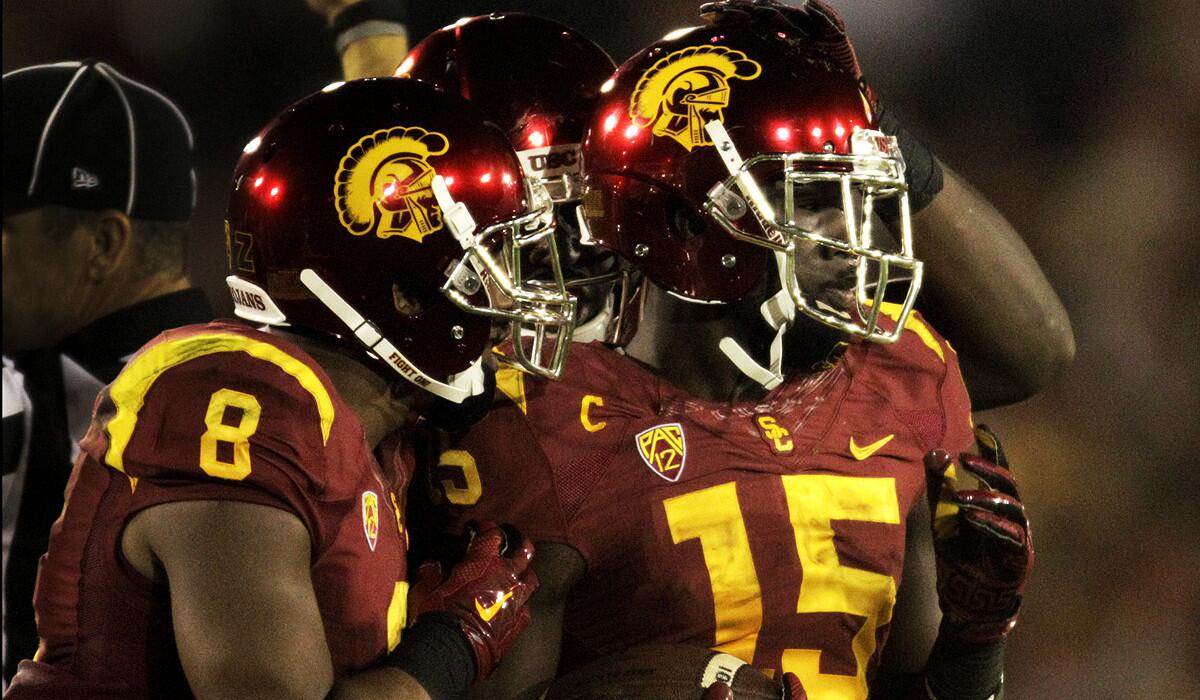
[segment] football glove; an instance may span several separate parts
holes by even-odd
[[[957,490],[958,474],[952,458],[944,450],[935,450],[925,456],[927,491],[932,517],[939,604],[961,640],[976,643],[1003,641],[1015,625],[1025,585],[1034,563],[1034,553],[1029,526],[1013,475],[998,439],[987,427],[980,425],[974,432],[981,456],[963,453],[958,458],[963,470],[979,479],[984,488],[973,490]]]
[[[533,545],[511,526],[482,523],[468,527],[469,543],[464,557],[443,579],[441,563],[428,562],[419,567],[409,598],[409,606],[415,620],[426,612],[445,611],[457,616],[462,631],[473,650],[476,662],[476,681],[487,677],[518,635],[529,624],[530,616],[526,603],[538,585],[537,576],[528,566],[534,552]]]

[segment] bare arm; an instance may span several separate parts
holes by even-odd
[[[568,593],[582,578],[586,566],[580,554],[568,545],[539,541],[531,566],[541,582],[539,589],[530,600],[531,622],[506,655],[503,662],[491,677],[474,688],[471,697],[479,699],[520,698],[537,699],[557,674],[564,611]]]
[[[346,45],[340,56],[344,79],[349,80],[371,77],[385,77],[393,75],[398,65],[407,54],[409,49],[407,34],[401,33],[385,33],[365,36]],[[306,0],[312,10],[324,17],[331,27],[338,14],[359,2],[359,0]]]
[[[198,698],[323,698],[328,695],[397,700],[428,700],[428,695],[410,676],[392,667],[367,671],[334,683],[332,664],[310,576],[310,538],[303,524],[295,515],[275,508],[232,501],[194,501],[159,505],[138,513],[125,530],[122,546],[129,561],[143,573],[168,582],[175,635],[181,661],[190,686]]]
[[[1066,310],[1025,243],[1001,213],[959,175],[943,165],[944,187],[930,205],[913,217],[914,250],[926,264],[926,282],[919,302],[927,318],[955,344],[976,411],[1013,403],[1032,396],[1072,364],[1076,343]]]

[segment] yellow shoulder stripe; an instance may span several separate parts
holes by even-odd
[[[921,339],[923,343],[935,353],[944,364],[945,362],[944,351],[926,324],[914,314],[910,313],[904,325],[905,329],[913,332]],[[902,305],[889,302],[881,302],[880,311],[898,323]]]
[[[112,467],[124,473],[123,453],[131,439],[135,428],[138,414],[152,385],[160,375],[173,367],[199,357],[224,352],[242,352],[275,365],[292,377],[314,398],[320,415],[323,445],[327,443],[334,418],[334,409],[332,399],[312,368],[273,345],[241,335],[225,333],[208,333],[158,343],[132,361],[111,385],[110,395],[116,406],[116,414],[107,426],[110,439],[105,461]]]
[[[517,366],[503,363],[497,370],[495,375],[496,387],[515,404],[522,412],[527,414],[527,405],[524,384],[524,372]]]

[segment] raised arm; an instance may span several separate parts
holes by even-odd
[[[957,173],[942,164],[944,186],[928,206],[913,217],[914,248],[926,265],[926,278],[918,304],[927,318],[955,345],[976,411],[1014,403],[1037,393],[1072,364],[1076,343],[1065,308],[1020,235],[990,202]]]
[[[403,0],[306,0],[310,8],[325,19],[333,37],[343,70],[343,77],[347,80],[362,78],[391,76],[409,49],[407,31],[405,27],[407,3]]]

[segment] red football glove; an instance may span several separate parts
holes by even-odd
[[[1024,587],[1034,563],[1034,553],[1029,526],[1016,484],[999,441],[987,427],[981,425],[974,430],[981,457],[964,452],[959,458],[962,469],[981,480],[985,489],[956,491],[957,474],[950,456],[942,450],[935,450],[925,456],[928,495],[931,511],[937,571],[937,587],[940,606],[967,642],[993,642],[1003,640],[1015,625]]]
[[[429,561],[419,568],[409,595],[409,608],[414,619],[427,612],[442,611],[451,613],[459,618],[461,628],[476,656],[476,681],[487,677],[521,631],[528,625],[530,617],[526,602],[538,586],[537,576],[528,567],[534,551],[533,545],[510,526],[498,526],[493,523],[482,523],[469,529],[470,541],[465,556],[443,581],[441,564]]]
[[[816,42],[827,43],[827,49],[841,66],[857,79],[862,79],[862,73],[853,47],[846,33],[844,21],[834,9],[821,0],[808,0],[799,8],[774,0],[721,0],[703,4],[700,9],[703,16],[718,25],[724,22],[753,22],[770,29],[797,32]]]

